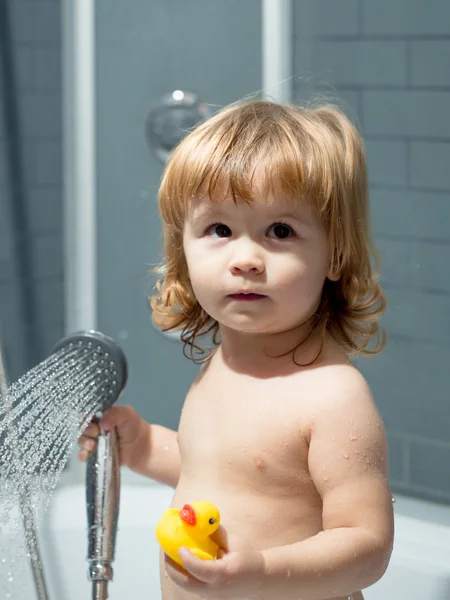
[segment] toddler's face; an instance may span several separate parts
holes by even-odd
[[[213,203],[208,199],[196,200],[191,207],[185,223],[183,242],[192,288],[197,299],[205,311],[221,324],[232,329],[248,333],[277,333],[291,329],[305,321],[314,313],[320,300],[323,285],[329,271],[329,255],[326,231],[310,206],[300,202],[296,205],[278,198],[272,198],[265,202],[256,201],[250,204],[240,200],[236,205],[231,198],[219,203]],[[261,296],[247,295],[242,292],[252,292]]]

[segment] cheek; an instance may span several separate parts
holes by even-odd
[[[190,272],[190,284],[195,297],[199,303],[206,312],[210,312],[210,309],[217,295],[217,291],[216,286],[212,285],[210,272],[205,268],[201,268],[201,265],[197,264]]]
[[[304,290],[313,290],[314,288],[321,287],[327,275],[327,265],[325,260],[317,254],[311,254],[300,258],[296,257],[288,262],[286,258],[277,265],[276,272],[276,278],[281,286],[290,286],[297,287]]]

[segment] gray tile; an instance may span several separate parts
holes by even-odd
[[[22,125],[23,135],[29,138],[50,137],[60,137],[62,132],[62,113],[61,98],[56,96],[50,92],[43,93],[23,94],[20,99],[20,108],[23,120]]]
[[[10,257],[11,249],[11,243],[10,236],[7,236],[9,235],[3,233],[0,237],[0,260],[5,262],[6,263]]]
[[[314,45],[313,60],[313,67],[314,73],[320,73],[323,78],[337,85],[405,85],[407,80],[406,63],[406,42],[394,41],[396,42],[356,40],[358,41],[335,41],[331,42],[319,41]]]
[[[359,0],[340,0],[337,2],[334,0],[313,0],[312,4],[314,8],[314,32],[318,35],[354,35],[359,33],[358,12],[358,8]],[[296,20],[295,28],[299,27],[298,21]],[[296,16],[301,15],[301,11],[296,12]]]
[[[65,333],[64,325],[62,321],[59,323],[53,321],[48,323],[42,332],[42,350],[45,356],[48,356],[52,351],[57,343],[64,337]]]
[[[357,90],[340,88],[337,92],[337,99],[332,101],[337,104],[352,122],[357,126],[359,131],[362,131],[362,122],[361,99],[361,92]]]
[[[6,186],[7,182],[6,159],[6,145],[4,140],[0,139],[0,186]],[[3,202],[3,197],[2,200]]]
[[[413,242],[407,240],[375,239],[375,243],[381,258],[381,272],[383,285],[395,285],[399,287],[403,287],[408,285],[409,277],[410,253]]]
[[[411,75],[411,81],[413,85],[422,86],[450,86],[450,71],[449,67],[450,61],[450,41],[446,40],[424,40],[411,42],[411,54],[412,58]]]
[[[42,281],[37,282],[35,287],[36,301],[40,322],[45,323],[45,328],[57,325],[64,322],[64,289],[62,277],[61,279]]]
[[[35,183],[39,185],[57,185],[62,183],[62,143],[60,138],[53,139],[39,140],[36,144],[35,169],[36,179]]]
[[[410,250],[409,256],[408,285],[436,291],[438,293],[450,294],[450,246],[438,244],[417,242]]]
[[[394,482],[391,485],[391,489],[395,497],[396,494],[403,495],[433,503],[438,507],[450,505],[450,494],[445,494],[441,492],[409,484],[405,484]]]
[[[294,102],[303,105],[308,102],[312,101],[316,104],[332,104],[336,106],[357,126],[360,131],[362,130],[360,104],[359,100],[360,96],[360,92],[352,89],[338,89],[323,82],[318,79],[308,81],[297,81],[294,90]]]
[[[388,306],[384,321],[388,334],[407,336],[417,339],[428,339],[443,343],[450,342],[449,296],[435,293],[405,289],[385,289],[388,300]]]
[[[403,141],[366,139],[365,144],[367,156],[368,170],[368,176],[370,184],[407,186],[407,143]]]
[[[389,479],[399,482],[406,482],[405,446],[404,440],[400,437],[392,433],[387,432],[388,451],[389,469]]]
[[[34,55],[35,69],[34,75],[35,89],[38,91],[44,91],[53,90],[57,96],[62,94],[62,81],[61,48],[58,44],[47,48],[36,48]]]
[[[18,326],[18,321],[20,316],[18,311],[19,305],[19,299],[17,286],[5,284],[0,285],[0,326],[3,331],[8,322],[14,326]]]
[[[401,435],[417,436],[447,442],[449,434],[449,414],[450,380],[447,375],[449,359],[448,345],[414,340],[415,324],[414,320],[410,326],[410,336],[400,339],[388,335],[387,346],[381,354],[374,358],[361,360],[362,370],[368,381],[388,431]]]
[[[371,189],[371,205],[372,226],[375,235],[400,236],[448,240],[450,219],[450,195],[430,192],[421,192],[410,190],[395,191],[384,189]]]
[[[20,1],[10,2],[12,21],[12,33],[14,41],[20,43],[30,43],[35,44],[40,43],[59,42],[61,39],[61,6],[59,2],[52,2],[43,0],[39,2],[23,0]]]
[[[63,277],[63,243],[61,233],[52,233],[45,235],[32,238],[33,263],[32,264],[34,278],[39,279]]]
[[[43,234],[61,232],[63,225],[63,191],[61,186],[54,186],[42,188],[34,187],[27,190],[27,204],[29,213],[30,227],[33,234]]]
[[[430,241],[395,239],[376,240],[376,245],[380,252],[382,265],[382,276],[384,284],[390,287],[402,288],[434,292],[434,293],[450,295],[450,245],[437,244]]]
[[[17,88],[19,92],[28,91],[33,91],[34,87],[35,63],[34,59],[35,57],[35,50],[28,47],[16,46],[14,54],[15,56],[15,64],[16,70],[15,75]]]
[[[417,485],[447,494],[450,494],[450,442],[445,444],[437,444],[430,440],[419,441],[411,440],[410,445],[410,462],[411,484]],[[440,418],[444,418],[444,415],[430,414],[429,417],[431,422]],[[450,412],[446,416],[448,422],[450,422]]]
[[[363,32],[367,34],[386,35],[448,35],[450,18],[450,3],[445,0],[429,0],[425,3],[421,0],[379,0],[363,0]]]
[[[367,135],[410,136],[420,136],[434,138],[450,138],[450,121],[448,114],[450,103],[450,92],[406,90],[402,91],[367,91],[363,91],[363,110],[365,131]]]
[[[412,187],[442,190],[448,190],[450,194],[450,143],[430,142],[419,142],[413,141],[411,144],[411,183]]]

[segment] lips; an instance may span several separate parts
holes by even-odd
[[[239,292],[241,293],[231,294],[230,293],[230,297],[236,300],[247,301],[252,301],[264,299],[267,296],[251,292]]]

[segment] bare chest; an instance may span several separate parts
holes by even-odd
[[[210,378],[203,381],[189,393],[183,409],[178,432],[183,474],[190,478],[220,476],[220,480],[239,485],[244,477],[248,486],[267,489],[289,492],[294,487],[311,483],[307,467],[308,439],[308,417],[307,402],[294,395],[288,386],[284,387],[281,381],[264,381],[238,377],[233,381],[226,382]]]

